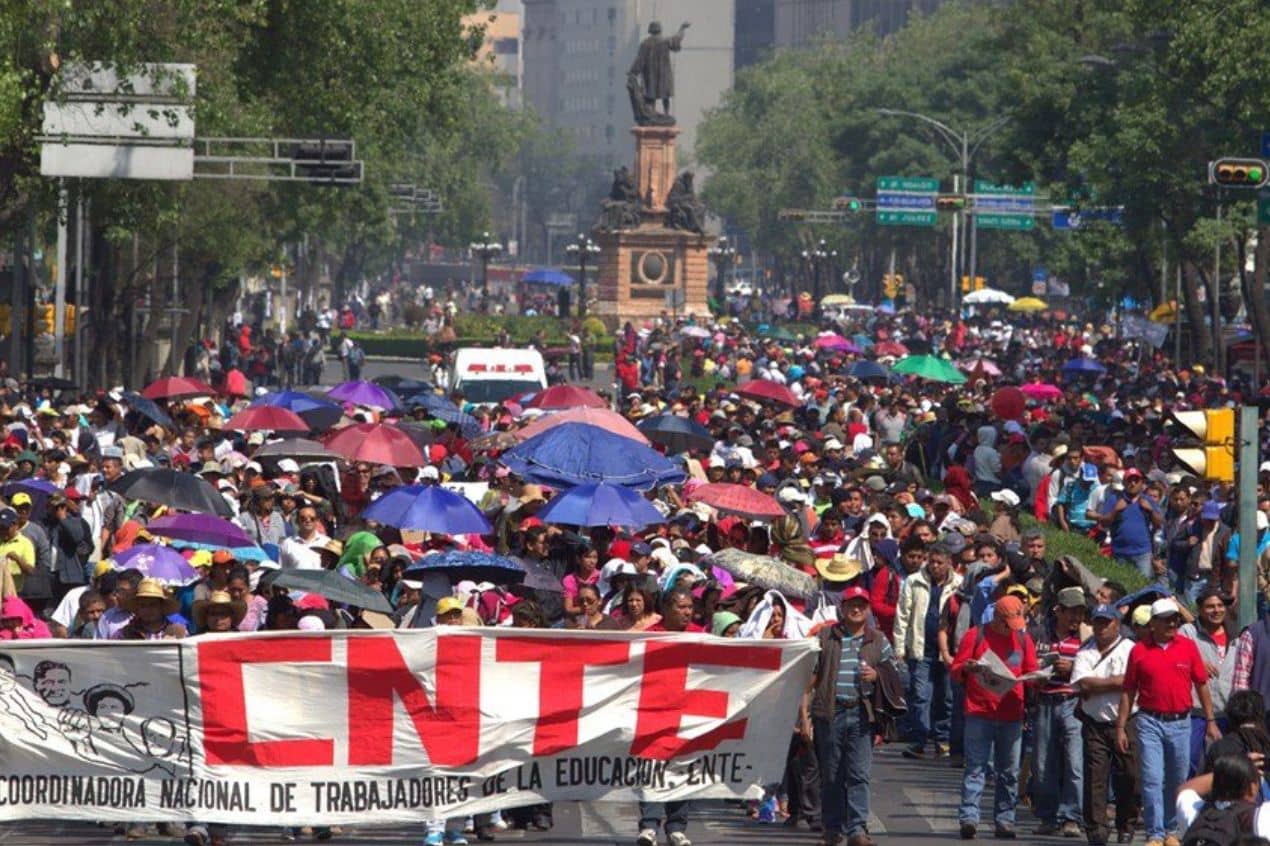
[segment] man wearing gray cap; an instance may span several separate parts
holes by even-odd
[[[1065,587],[1057,592],[1056,602],[1049,620],[1032,632],[1039,659],[1052,661],[1053,676],[1040,688],[1034,724],[1034,810],[1041,823],[1035,833],[1041,836],[1060,834],[1066,837],[1080,837],[1083,759],[1080,721],[1076,715],[1078,697],[1070,679],[1075,659],[1082,643],[1081,628],[1086,612],[1086,597],[1081,587]]]

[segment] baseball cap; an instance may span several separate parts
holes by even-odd
[[[1143,479],[1144,477],[1140,469],[1135,467],[1131,467],[1123,472],[1123,480],[1127,481],[1134,478]]]
[[[1096,606],[1091,614],[1091,618],[1095,620],[1120,620],[1120,614],[1114,606],[1106,604]]]
[[[1061,607],[1067,608],[1078,607],[1082,607],[1086,604],[1083,590],[1079,587],[1072,586],[1060,589],[1057,595],[1057,604]]]
[[[965,537],[958,533],[954,532],[945,532],[939,539],[939,543],[947,549],[950,555],[956,556],[961,554],[965,549],[967,545]]]
[[[1018,597],[1007,595],[997,600],[994,606],[994,619],[1001,619],[1011,630],[1020,631],[1026,627],[1026,622],[1024,604]]]
[[[1174,599],[1170,598],[1163,598],[1154,601],[1150,607],[1150,614],[1151,618],[1163,616],[1172,616],[1180,613],[1179,607]]]
[[[11,499],[11,504],[14,508],[32,505],[32,500],[30,495],[25,492],[17,492]]]
[[[989,495],[992,500],[1010,507],[1017,507],[1020,503],[1020,499],[1014,491],[1007,489],[1003,489],[994,492]]]
[[[0,509],[0,528],[6,528],[17,524],[18,517],[15,511],[10,508]]]
[[[856,585],[845,589],[840,597],[843,604],[858,599],[864,599],[867,603],[870,599],[869,592],[860,586]]]
[[[1151,607],[1147,605],[1141,605],[1134,609],[1131,620],[1134,626],[1143,626],[1149,624],[1151,617]]]
[[[1201,519],[1210,520],[1216,520],[1220,519],[1222,504],[1216,501],[1210,500],[1205,502],[1201,510]]]
[[[455,611],[461,611],[463,608],[463,602],[457,597],[450,596],[441,598],[437,603],[436,616],[440,617]]]

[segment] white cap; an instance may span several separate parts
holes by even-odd
[[[806,502],[806,498],[804,494],[794,486],[788,486],[781,489],[777,495],[778,500],[783,503],[801,503]]]
[[[294,459],[288,458],[284,458],[278,462],[277,466],[279,471],[283,473],[294,474],[299,472],[299,465]]]
[[[823,448],[825,451],[836,450],[840,450],[844,448],[842,443],[837,438],[831,437],[824,442]]]
[[[249,461],[245,466],[245,470],[253,470],[259,474],[263,474],[263,467],[259,462],[255,461]]]
[[[309,614],[300,618],[297,624],[297,629],[304,631],[324,631],[326,627],[323,621],[315,615]]]
[[[1163,598],[1154,601],[1150,606],[1152,618],[1160,616],[1172,616],[1180,613],[1179,607],[1174,599],[1170,598]]]
[[[432,465],[427,465],[420,470],[419,477],[420,479],[439,480],[439,472],[438,468]]]
[[[1001,489],[990,494],[990,498],[994,501],[1002,503],[1010,507],[1017,507],[1020,503],[1020,499],[1016,493],[1008,489]]]
[[[711,455],[708,462],[708,467],[713,468],[724,468],[726,465],[725,461],[721,456],[717,455]]]
[[[423,582],[419,580],[406,579],[402,579],[398,582],[405,588],[413,590],[421,590],[423,586]]]

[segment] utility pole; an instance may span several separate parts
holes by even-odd
[[[1223,215],[1221,192],[1220,186],[1217,190],[1216,218],[1218,225],[1218,237],[1215,244],[1212,307],[1213,337],[1213,360],[1214,376],[1221,377],[1225,376],[1224,366],[1222,320],[1220,305],[1221,295],[1221,243],[1220,226]]]

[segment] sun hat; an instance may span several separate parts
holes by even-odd
[[[163,603],[163,614],[168,615],[174,614],[179,608],[179,602],[168,595],[161,581],[153,578],[143,578],[140,582],[134,596],[129,599],[124,607],[127,612],[135,614],[140,601],[146,599],[160,599]]]
[[[194,601],[192,608],[192,616],[196,627],[201,631],[205,631],[207,627],[207,615],[212,608],[221,607],[229,607],[232,617],[232,627],[236,629],[245,617],[247,612],[247,604],[241,600],[236,600],[227,591],[212,591],[207,598]]]
[[[816,570],[825,581],[836,582],[846,582],[858,577],[863,571],[863,564],[857,559],[849,556],[844,553],[838,553],[830,557],[816,559],[814,563]]]

